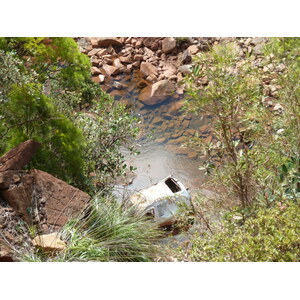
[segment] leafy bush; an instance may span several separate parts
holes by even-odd
[[[243,207],[250,206],[255,198],[257,187],[255,182],[258,176],[254,171],[263,165],[265,153],[264,149],[268,139],[269,133],[266,123],[269,119],[268,112],[262,104],[262,89],[257,70],[250,60],[242,60],[236,44],[231,44],[214,46],[210,52],[202,53],[195,58],[193,72],[186,79],[190,100],[186,102],[186,109],[197,114],[209,114],[213,119],[213,132],[214,140],[207,144],[197,137],[191,142],[191,146],[200,148],[206,155],[209,162],[207,168],[216,167],[215,158],[220,159],[221,163],[216,169],[216,174],[227,189],[228,195],[237,197]],[[204,87],[200,84],[205,77],[209,84]]]
[[[42,170],[47,171],[67,181],[78,180],[78,176],[83,173],[83,153],[85,146],[85,142],[84,137],[80,129],[76,128],[75,124],[65,116],[59,112],[52,102],[50,98],[43,94],[39,85],[35,84],[27,84],[19,86],[14,85],[10,93],[8,94],[9,100],[2,104],[3,111],[1,111],[1,115],[4,121],[2,124],[7,133],[1,140],[5,145],[4,151],[7,151],[19,144],[19,143],[28,139],[32,139],[41,142],[42,146],[33,159],[31,165]]]
[[[199,236],[192,240],[192,249],[190,255],[191,259],[195,261],[229,261],[242,262],[251,261],[255,262],[260,261],[300,261],[300,231],[299,216],[300,210],[299,206],[291,202],[283,204],[279,203],[270,209],[262,208],[257,211],[256,215],[249,218],[241,225],[237,224],[243,219],[238,215],[230,214],[231,218],[224,222],[224,230],[213,235]]]
[[[99,182],[98,188],[109,190],[114,179],[122,173],[126,167],[119,148],[123,145],[129,146],[137,129],[134,128],[134,119],[128,114],[123,106],[114,104],[113,98],[101,90],[100,86],[92,82],[90,78],[90,71],[91,65],[88,57],[79,52],[76,42],[70,38],[0,38],[0,154],[30,138],[41,142],[42,146],[34,158],[30,166],[44,170],[89,192],[93,192],[93,183],[90,179],[92,173],[95,182]],[[89,104],[89,113],[83,114],[79,112],[84,104]]]
[[[97,183],[98,188],[104,191],[110,189],[115,183],[118,176],[124,175],[127,166],[124,163],[124,157],[120,151],[120,147],[127,147],[130,151],[134,152],[134,148],[132,145],[133,138],[137,135],[139,129],[136,125],[136,119],[129,114],[124,105],[118,104],[106,93],[102,92],[100,99],[88,113],[79,113],[75,122],[82,130],[87,142],[86,150],[84,154],[85,164],[85,174],[92,174],[93,181]]]

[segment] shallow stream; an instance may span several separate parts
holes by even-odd
[[[171,174],[181,181],[185,186],[191,189],[198,189],[205,181],[205,177],[204,172],[199,170],[199,166],[203,163],[198,154],[190,149],[184,148],[183,145],[187,138],[198,132],[202,138],[211,139],[209,129],[210,120],[208,116],[202,116],[184,115],[181,110],[184,100],[184,94],[180,95],[176,93],[160,104],[152,106],[143,105],[138,99],[139,91],[145,86],[145,82],[137,71],[131,75],[124,75],[115,77],[114,79],[105,83],[102,87],[113,96],[118,101],[122,102],[132,109],[132,112],[140,117],[141,121],[140,127],[141,131],[136,141],[140,154],[135,156],[131,156],[124,150],[127,165],[136,167],[135,171],[136,176],[131,183],[125,187],[121,184],[115,188],[122,194],[124,191],[130,193],[134,190],[139,190],[156,183]]]

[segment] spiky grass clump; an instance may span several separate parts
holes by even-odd
[[[120,204],[112,200],[99,197],[95,197],[84,218],[80,218],[69,221],[64,227],[61,233],[62,238],[67,241],[67,246],[66,250],[53,257],[49,256],[46,257],[38,252],[24,259],[28,261],[125,261],[129,261],[142,262],[151,261],[157,252],[157,247],[153,244],[160,234],[155,225],[143,217],[135,215],[133,209],[123,209]]]

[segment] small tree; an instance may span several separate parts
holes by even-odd
[[[216,173],[226,187],[229,193],[237,197],[244,208],[251,205],[256,196],[258,179],[259,175],[264,178],[269,174],[257,172],[259,166],[263,165],[266,158],[265,148],[271,130],[267,125],[270,112],[263,106],[263,93],[258,71],[249,59],[242,59],[235,44],[227,44],[213,47],[210,52],[202,53],[195,57],[193,72],[186,78],[187,90],[191,100],[186,102],[187,111],[196,113],[198,115],[207,114],[212,117],[214,126],[213,131],[214,140],[209,144],[196,137],[191,143],[192,146],[200,147],[209,160],[208,168],[216,167],[214,157],[221,159],[221,164],[217,169]],[[205,77],[209,84],[204,86],[200,83]]]

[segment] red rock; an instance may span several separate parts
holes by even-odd
[[[136,61],[141,61],[143,59],[143,55],[139,54],[135,54],[137,55],[134,55],[133,60]]]
[[[92,66],[99,66],[99,65],[101,61],[100,60],[96,58],[92,58],[91,61]]]
[[[91,57],[95,55],[99,52],[100,49],[95,48],[93,49],[90,51],[89,51],[87,55]]]
[[[47,224],[54,228],[61,227],[72,217],[76,217],[86,206],[90,198],[90,196],[84,192],[49,174],[40,170],[34,170],[36,169],[30,171],[30,175],[34,178],[34,189],[35,193],[34,197],[37,199],[44,199],[45,203],[45,211],[47,222]]]
[[[173,51],[176,47],[176,40],[172,37],[168,37],[164,39],[163,38],[162,45],[162,51],[165,53],[169,53]]]
[[[144,37],[143,43],[145,47],[148,47],[154,42],[155,38],[153,37],[146,37],[145,39]]]
[[[158,50],[160,45],[158,41],[156,41],[156,40],[152,42],[150,46],[151,50],[155,51]]]
[[[177,69],[173,64],[167,63],[165,64],[164,65],[164,70],[165,68],[164,74],[166,78],[167,78],[175,74],[176,74],[177,70]],[[176,77],[177,79],[177,76]]]
[[[189,46],[187,50],[191,53],[190,54],[194,55],[199,52],[199,49],[197,45],[192,45],[190,46]]]
[[[15,184],[11,180],[6,189],[1,191],[1,195],[2,199],[6,202],[13,208],[15,212],[23,218],[23,220],[30,224],[32,222],[32,218],[30,212],[32,205],[32,198],[31,198],[34,188],[33,183],[34,185],[34,180],[32,176],[28,173],[23,173],[19,172],[20,179],[20,183]]]
[[[91,38],[92,46],[94,47],[98,46],[99,47],[108,47],[109,45],[116,46],[122,46],[122,44],[117,38],[111,37],[94,37],[96,38]]]
[[[189,160],[190,159],[195,159],[199,156],[198,155],[196,152],[190,151],[192,152],[189,152],[187,156]]]
[[[163,80],[155,83],[154,84],[147,87],[142,90],[141,93],[138,98],[140,101],[147,105],[155,105],[160,103],[166,100],[168,96],[170,96],[174,91],[174,84],[170,82],[167,80]]]
[[[140,66],[141,62],[140,61],[136,61],[131,65],[134,67],[138,68]]]
[[[146,62],[142,62],[140,67],[140,71],[146,76],[152,75],[150,74],[156,75],[158,74],[157,69],[157,68],[150,63]]]
[[[152,57],[154,54],[154,52],[148,48],[146,46],[144,49],[144,54],[149,57]]]
[[[117,58],[113,61],[113,65],[117,68],[120,69],[124,68],[124,66],[121,62],[119,58]]]
[[[90,197],[85,193],[61,180],[60,180],[45,172],[38,170],[23,171],[19,170],[7,170],[9,171],[0,172],[0,195],[3,200],[10,205],[21,218],[28,223],[31,224],[34,219],[41,219],[40,210],[33,215],[33,208],[44,206],[43,213],[48,224],[51,228],[63,226],[70,217],[75,217],[86,205]]]
[[[98,75],[102,72],[96,67],[92,67],[91,70],[92,75]]]
[[[149,75],[146,79],[146,81],[153,83],[157,81],[157,76],[156,76],[153,74]]]
[[[98,57],[102,57],[104,55],[108,54],[108,50],[104,48],[102,49],[98,49],[97,55]]]
[[[153,56],[151,57],[146,61],[153,63],[155,65],[159,64],[158,63],[158,57],[157,56]]]
[[[119,57],[119,58],[122,63],[126,63],[129,64],[133,63],[132,57],[130,56],[123,56]]]
[[[137,49],[141,48],[143,44],[143,39],[142,41],[141,39],[137,41],[135,46]]]
[[[103,66],[104,71],[108,74],[106,75],[110,76],[115,75],[119,73],[119,70],[115,67],[105,64]]]
[[[16,147],[12,149],[1,157],[0,158],[0,172],[8,170],[16,170],[20,169],[29,163],[33,156],[40,146],[40,143],[37,142],[33,140],[27,140]]]

